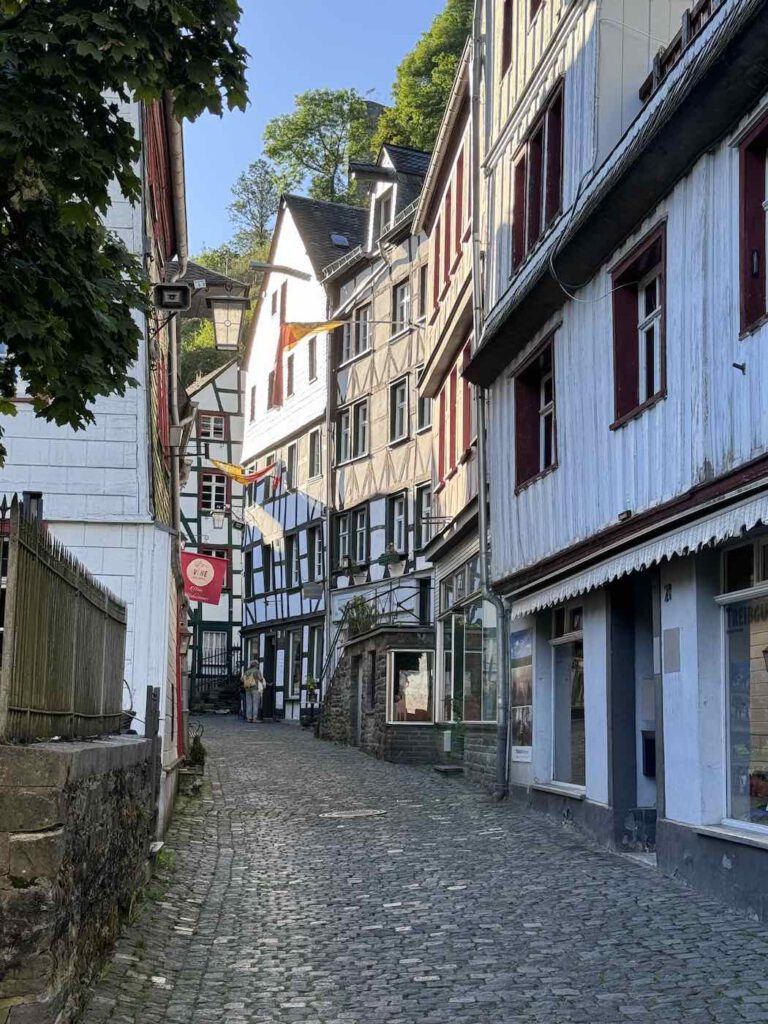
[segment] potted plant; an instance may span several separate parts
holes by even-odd
[[[351,574],[353,583],[356,585],[360,585],[366,583],[368,579],[368,566],[364,563],[353,565]]]
[[[373,629],[377,621],[377,614],[376,607],[362,596],[358,595],[350,600],[345,609],[346,623],[351,637],[365,633]]]
[[[378,559],[379,563],[387,568],[390,577],[401,577],[405,568],[405,557],[396,549],[394,544],[390,542],[386,552]]]

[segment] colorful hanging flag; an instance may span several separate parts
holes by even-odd
[[[228,570],[228,560],[192,552],[181,552],[182,573],[185,593],[191,601],[198,601],[202,603],[218,605]]]
[[[291,351],[303,338],[323,332],[333,330],[343,325],[343,321],[334,320],[323,322],[286,322],[281,324],[273,374],[271,401],[271,406],[283,406],[283,357],[285,353]]]
[[[244,486],[258,482],[274,470],[276,464],[272,463],[262,468],[251,473],[246,473],[242,466],[223,462],[215,459],[211,459],[212,464],[218,469],[230,478]]]

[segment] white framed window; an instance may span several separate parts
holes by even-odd
[[[433,533],[433,525],[431,521],[432,511],[432,486],[430,482],[416,487],[416,508],[415,517],[416,539],[416,547],[419,551],[431,540]]]
[[[351,513],[354,533],[353,536],[353,561],[358,565],[366,563],[368,558],[368,515],[366,506],[355,510]]]
[[[263,503],[271,499],[273,491],[273,474],[269,474],[264,478],[263,487]],[[274,452],[266,455],[264,462],[264,467],[274,464],[276,460],[276,455]]]
[[[427,311],[428,291],[428,279],[429,267],[428,263],[423,263],[419,270],[419,294],[418,307],[419,319],[422,320],[426,318]]]
[[[217,440],[221,441],[226,439],[226,420],[225,416],[211,413],[201,413],[199,423],[200,437],[209,440]]]
[[[320,428],[310,432],[309,437],[309,478],[314,479],[323,476],[322,466],[321,435]]]
[[[201,640],[201,666],[202,674],[219,674],[225,666],[227,658],[227,652],[228,632],[221,630],[203,630]]]
[[[311,676],[317,684],[322,677],[324,654],[324,631],[322,625],[316,625],[309,628],[308,658],[308,678]]]
[[[321,526],[314,526],[307,531],[308,545],[308,561],[310,580],[317,581],[324,579],[324,561],[323,534]]]
[[[554,463],[555,441],[554,433],[555,425],[554,383],[551,360],[543,370],[540,381],[539,424],[539,462],[542,469],[550,467]]]
[[[393,201],[393,191],[390,187],[376,199],[375,206],[375,240],[388,231],[392,223]]]
[[[367,304],[355,310],[351,320],[346,322],[342,329],[342,340],[341,363],[343,364],[368,351],[371,346],[371,305]]]
[[[337,532],[337,565],[343,565],[350,557],[350,521],[349,514],[344,514],[339,516],[336,522]]]
[[[395,335],[405,330],[410,325],[411,293],[410,281],[407,279],[394,287],[393,294],[392,334]]]
[[[553,744],[552,755],[552,780],[559,782],[582,787],[586,784],[585,689],[583,626],[582,606],[570,603],[553,610],[551,647],[552,655]]]
[[[286,395],[289,397],[294,394],[294,354],[289,354],[286,359]]]
[[[638,335],[639,403],[644,403],[662,390],[661,368],[662,352],[662,295],[661,276],[658,266],[638,285]]]
[[[288,589],[300,586],[300,573],[299,556],[300,552],[298,535],[294,534],[286,538],[285,543],[285,585]]]
[[[369,438],[368,433],[368,401],[364,400],[354,405],[354,420],[353,449],[352,454],[355,459],[368,453]]]
[[[318,375],[317,370],[317,340],[316,336],[309,337],[308,346],[308,376],[310,383],[316,380]]]
[[[352,413],[351,409],[347,408],[342,410],[339,414],[337,424],[337,454],[339,463],[344,463],[350,460],[352,456],[351,435]]]
[[[400,441],[407,437],[408,433],[408,378],[405,377],[391,385],[389,391],[389,436],[390,442]]]
[[[404,725],[429,723],[433,721],[434,651],[404,650],[389,650],[388,655],[387,690],[387,721],[391,724]]]
[[[303,652],[302,637],[302,629],[287,631],[287,656],[286,660],[287,682],[288,699],[296,699],[300,697],[301,689]]]
[[[416,372],[415,376],[417,399],[417,432],[425,430],[431,427],[432,423],[432,399],[427,397],[423,397],[419,395],[419,385],[424,366],[422,364],[416,367]]]
[[[395,550],[401,554],[407,554],[407,498],[406,493],[391,496],[388,500],[388,542],[394,546]]]
[[[226,506],[227,490],[227,478],[222,474],[211,472],[203,472],[201,476],[200,505],[202,510],[210,512],[224,510]]]
[[[289,445],[287,451],[287,468],[286,472],[287,478],[287,487],[290,489],[295,489],[297,485],[298,451],[298,444],[295,442]]]

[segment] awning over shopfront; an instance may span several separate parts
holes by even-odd
[[[675,556],[692,554],[708,546],[739,536],[743,531],[752,529],[760,522],[768,524],[768,495],[762,494],[742,501],[719,513],[704,517],[693,523],[672,531],[645,543],[641,542],[631,549],[574,574],[565,579],[532,593],[521,595],[518,599],[512,594],[511,618],[519,618],[548,607],[554,606],[607,584],[630,573],[643,570]]]

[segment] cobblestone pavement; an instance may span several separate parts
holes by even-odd
[[[202,798],[182,804],[166,842],[176,858],[162,895],[145,901],[134,924],[126,929],[84,1015],[84,1023],[287,1024],[583,1024],[768,1021],[768,930],[626,859],[602,851],[577,834],[534,813],[494,803],[463,780],[373,760],[357,751],[316,741],[308,732],[285,724],[248,726],[233,719],[205,719],[210,786]]]

